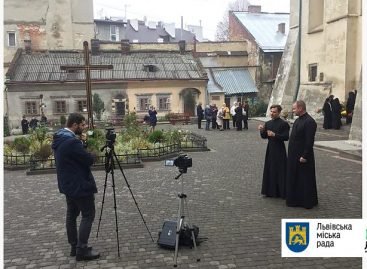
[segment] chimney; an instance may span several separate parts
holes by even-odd
[[[278,26],[278,32],[283,33],[281,34],[285,34],[285,23],[279,23]]]
[[[128,39],[122,39],[121,42],[121,53],[124,54],[129,54],[130,52],[130,44]]]
[[[100,44],[99,39],[91,39],[91,54],[94,55],[99,55],[100,51]]]
[[[181,40],[178,42],[180,54],[184,54],[186,50],[186,44],[185,40]]]
[[[31,54],[31,40],[29,39],[25,40],[24,41],[25,50],[26,54]]]
[[[261,5],[249,5],[248,8],[248,12],[251,13],[261,13]]]

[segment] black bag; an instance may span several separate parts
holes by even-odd
[[[186,224],[182,229],[181,234],[180,232],[179,244],[185,246],[193,247],[193,245],[192,234],[190,229]],[[195,225],[192,225],[192,228],[194,233],[196,244],[197,246],[199,243],[197,239],[198,239],[199,229],[200,228]]]

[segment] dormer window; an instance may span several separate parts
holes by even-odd
[[[144,66],[143,64],[144,70],[144,71],[149,72],[154,72],[158,71],[158,67],[152,64],[145,64]]]

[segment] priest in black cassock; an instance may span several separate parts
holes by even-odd
[[[316,181],[314,152],[313,149],[314,141],[317,125],[314,119],[306,112],[306,105],[304,101],[299,100],[294,103],[292,107],[293,112],[296,116],[300,116],[294,122],[289,140],[288,149],[287,176],[286,183],[286,202],[287,206],[296,206],[310,209],[318,204]]]
[[[263,139],[268,139],[268,143],[266,152],[261,193],[267,197],[280,197],[284,199],[286,194],[285,186],[287,163],[287,156],[284,141],[288,141],[289,137],[289,124],[279,117],[282,109],[280,105],[272,105],[270,108],[270,115],[272,119],[263,125],[259,125],[258,128],[260,135]]]

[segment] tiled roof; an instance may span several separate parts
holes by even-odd
[[[263,51],[283,51],[285,46],[289,30],[289,14],[279,13],[261,13],[239,12],[233,12],[233,13],[247,30],[249,31]],[[278,25],[281,23],[285,23],[285,34],[278,32]]]
[[[246,68],[212,68],[211,70],[213,74],[215,80],[222,88],[226,95],[232,95],[248,93],[254,93],[258,92],[254,81],[249,72]]]
[[[161,79],[166,80],[189,79],[207,79],[204,71],[199,63],[195,60],[191,54],[183,54],[172,52],[132,52],[129,54],[122,54],[118,52],[101,52],[100,55],[90,55],[90,63],[94,65],[113,65],[113,70],[91,70],[91,78],[94,80],[154,80]],[[48,52],[34,52],[30,55],[22,53],[16,61],[12,70],[9,69],[10,78],[10,82],[41,82],[64,81],[76,81],[85,79],[85,73],[83,70],[72,73],[60,70],[60,65],[84,65],[84,57],[82,52],[63,52],[52,51]],[[155,72],[147,72],[147,65],[153,65]]]

